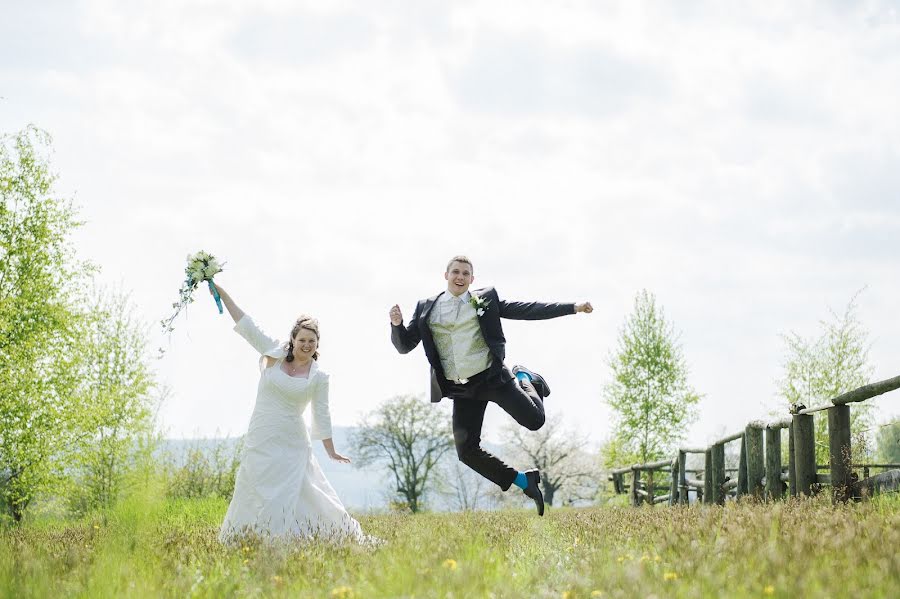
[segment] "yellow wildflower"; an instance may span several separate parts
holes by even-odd
[[[664,575],[664,580],[669,581],[677,580],[679,575],[675,572],[665,572]]]
[[[642,555],[642,556],[640,559],[641,562],[645,562],[650,560],[650,556],[646,553]]]
[[[94,524],[93,527],[95,530],[99,530],[100,528],[100,526],[96,524]]]
[[[775,590],[773,585],[768,585],[764,587],[763,591],[765,595],[773,595]]]
[[[284,581],[282,577],[278,575],[274,575],[271,580],[277,584],[279,584]]]
[[[455,560],[451,559],[447,559],[442,563],[443,567],[451,571],[455,571],[457,568],[457,563]]]
[[[244,559],[243,562],[244,565],[247,565],[249,563],[249,559]]]
[[[598,598],[603,596],[603,591],[597,590],[593,590],[590,595],[590,597],[594,598]]]
[[[331,590],[330,596],[334,599],[350,599],[354,596],[352,588],[347,586],[340,586],[335,588]]]

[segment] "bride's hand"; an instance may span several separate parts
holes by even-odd
[[[343,463],[351,463],[351,459],[336,452],[333,452],[328,454],[331,459],[338,462]]]

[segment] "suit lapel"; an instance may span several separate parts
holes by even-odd
[[[443,292],[429,298],[425,300],[422,311],[420,317],[427,326],[427,320],[430,313],[433,307],[437,300]]]
[[[486,316],[491,307],[489,304],[484,315],[477,317],[481,331],[486,342],[488,338],[487,332],[485,328],[487,320]],[[491,288],[483,288],[470,293],[474,296],[482,297],[490,300],[490,303],[493,304],[493,298],[488,298],[489,293],[486,292]]]

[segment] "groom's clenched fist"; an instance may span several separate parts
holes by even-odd
[[[399,305],[395,305],[390,309],[389,313],[391,322],[395,326],[399,326],[403,323],[402,314]]]

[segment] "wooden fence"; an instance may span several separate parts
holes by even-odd
[[[792,409],[789,418],[773,422],[753,421],[744,430],[717,440],[705,448],[679,448],[673,459],[629,466],[612,471],[610,477],[616,493],[629,493],[631,505],[666,503],[670,505],[689,503],[690,491],[694,491],[699,502],[723,504],[728,497],[752,496],[762,500],[781,500],[790,491],[791,496],[811,496],[825,486],[830,485],[834,502],[845,502],[852,498],[866,498],[876,493],[900,490],[900,464],[851,464],[850,404],[867,400],[900,387],[900,375],[893,378],[867,385],[833,398],[830,405],[807,409],[803,405]],[[814,415],[827,410],[829,438],[829,465],[816,465]],[[725,448],[727,444],[740,442],[739,466],[728,470],[725,463]],[[704,454],[704,470],[687,469],[687,454]],[[788,465],[782,464],[782,433],[788,431]],[[885,470],[880,474],[869,476],[871,469]],[[829,469],[829,474],[818,474],[819,469]],[[858,477],[858,469],[863,469],[863,478]]]

